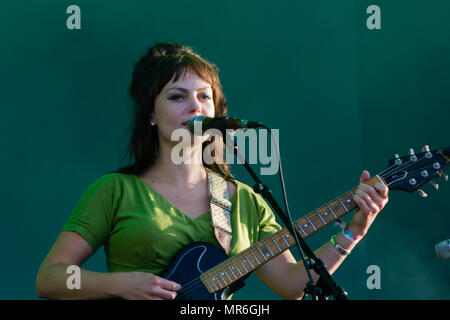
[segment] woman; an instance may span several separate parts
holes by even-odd
[[[134,159],[134,163],[115,172],[107,174],[91,185],[80,200],[55,243],[41,265],[36,278],[36,291],[39,297],[54,299],[102,299],[118,297],[126,299],[174,299],[181,285],[159,276],[180,249],[193,242],[208,242],[221,247],[211,227],[210,204],[208,189],[208,172],[220,174],[226,181],[226,187],[232,206],[231,216],[232,240],[228,249],[230,257],[280,229],[270,208],[265,201],[248,186],[234,179],[223,162],[217,161],[211,165],[196,162],[176,164],[172,160],[172,151],[177,142],[170,139],[175,129],[187,129],[187,121],[198,115],[212,117],[227,114],[227,105],[215,67],[185,46],[173,43],[160,43],[150,48],[147,54],[136,63],[130,93],[136,104],[135,121],[129,153]],[[334,239],[334,244],[328,242],[315,252],[328,268],[330,273],[334,272],[357,243],[367,232],[374,219],[388,201],[388,188],[380,183],[372,187],[362,183],[370,178],[369,173],[364,171],[353,199],[359,207],[349,224],[345,235],[341,232]],[[254,270],[259,278],[275,292],[286,299],[300,299],[308,279],[302,262],[297,262],[288,250]],[[102,273],[81,269],[81,290],[69,290],[66,284],[68,276],[66,272],[69,265],[81,265],[104,244],[109,272]],[[208,142],[196,144],[191,141],[183,156],[200,157]],[[215,146],[221,149],[220,140],[214,140]],[[319,278],[312,270],[315,282]]]

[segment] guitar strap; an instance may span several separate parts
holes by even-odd
[[[219,175],[208,170],[206,170],[208,175],[208,185],[210,201],[212,227],[216,238],[228,255],[230,250],[232,235],[231,219],[230,216],[232,204],[229,198],[226,180]]]

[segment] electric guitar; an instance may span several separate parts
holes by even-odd
[[[219,300],[223,299],[243,286],[243,281],[258,267],[295,245],[295,239],[284,227],[282,230],[246,249],[229,259],[224,251],[209,243],[194,243],[181,250],[167,269],[160,275],[164,278],[178,283],[183,287],[178,291],[176,299],[187,300]],[[438,185],[431,179],[442,176],[447,182],[448,176],[443,172],[450,165],[450,148],[430,151],[426,145],[418,155],[411,148],[409,156],[400,157],[396,154],[394,159],[390,159],[388,168],[364,183],[373,185],[379,182],[386,184],[390,190],[403,190],[411,193],[417,190],[420,196],[427,197],[426,193],[419,188],[429,181],[437,191]],[[294,222],[294,226],[302,237],[306,238],[334,222],[358,207],[352,199],[356,188],[350,191],[329,202]]]

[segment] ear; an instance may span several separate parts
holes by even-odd
[[[152,126],[156,125],[157,123],[155,119],[154,112],[155,111],[153,111],[150,116],[150,119],[149,120]]]

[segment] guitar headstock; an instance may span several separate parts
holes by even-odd
[[[448,181],[448,176],[443,172],[450,165],[450,147],[445,149],[431,150],[426,145],[419,154],[414,154],[413,149],[410,149],[409,155],[401,157],[396,153],[395,158],[390,160],[388,168],[379,174],[388,186],[390,190],[403,190],[411,193],[416,190],[422,197],[426,197],[427,195],[424,191],[419,188],[428,182],[437,190],[439,186],[432,179],[439,177],[443,177],[445,181]]]

